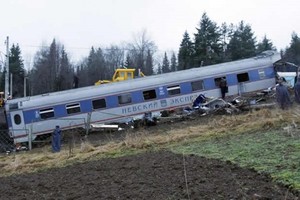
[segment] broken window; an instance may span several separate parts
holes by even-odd
[[[216,87],[220,87],[221,80],[224,79],[226,82],[226,77],[225,76],[223,77],[219,77],[214,79],[215,85]]]
[[[152,90],[143,91],[143,96],[145,101],[146,100],[155,99],[156,97],[156,93],[154,89]]]
[[[237,74],[237,78],[239,83],[244,82],[250,81],[249,80],[249,76],[247,72],[245,73]]]

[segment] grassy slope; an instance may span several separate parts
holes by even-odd
[[[265,172],[271,174],[272,177],[278,181],[290,186],[296,189],[300,189],[300,167],[299,163],[300,155],[300,135],[292,137],[291,135],[277,131],[270,131],[266,132],[262,132],[220,137],[210,138],[206,140],[202,140],[196,139],[192,142],[186,142],[179,145],[173,146],[172,150],[177,153],[194,154],[211,158],[215,158],[232,162],[244,167],[253,168],[260,172]]]

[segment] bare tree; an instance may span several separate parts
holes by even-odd
[[[153,56],[157,49],[156,45],[155,45],[154,41],[152,41],[148,35],[146,30],[143,30],[143,31],[134,36],[133,42],[128,44],[128,53],[133,62],[133,67],[137,69],[141,69],[143,71],[149,71],[146,67],[147,55],[149,60],[149,55],[151,55]]]
[[[110,48],[107,49],[106,48],[104,57],[105,55],[106,66],[105,75],[106,79],[110,79],[111,78],[113,74],[115,69],[122,67],[124,64],[124,53],[125,55],[124,49],[119,47],[115,45],[111,45]]]

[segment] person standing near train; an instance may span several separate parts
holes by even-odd
[[[227,82],[225,78],[221,78],[219,86],[221,90],[221,93],[222,99],[225,99],[225,94],[228,93],[228,89]]]
[[[55,128],[55,129],[52,134],[52,149],[53,153],[60,152],[61,146],[61,131],[59,126],[57,125]]]
[[[284,85],[282,77],[280,77],[278,81],[278,85],[276,87],[276,98],[280,108],[284,110],[291,106],[292,102],[291,103],[290,95],[288,89],[286,85]]]
[[[75,74],[74,73],[73,80],[73,88],[78,88],[79,80],[78,76]]]
[[[294,86],[295,101],[299,104],[300,104],[300,75],[299,77],[298,75],[297,80]]]

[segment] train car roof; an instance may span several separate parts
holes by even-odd
[[[101,96],[106,96],[129,92],[135,90],[150,89],[162,85],[167,85],[171,86],[177,82],[191,81],[211,77],[225,76],[228,73],[238,72],[242,73],[244,71],[270,65],[280,60],[280,54],[274,51],[269,51],[257,57],[247,59],[202,67],[189,69],[188,70],[173,72],[149,76],[118,82],[95,86],[90,86],[68,90],[21,98],[17,99],[9,100],[7,104],[14,104],[12,103],[22,102],[22,107],[25,109],[29,107],[48,107],[55,104],[70,103],[74,103],[84,99],[92,99]]]

